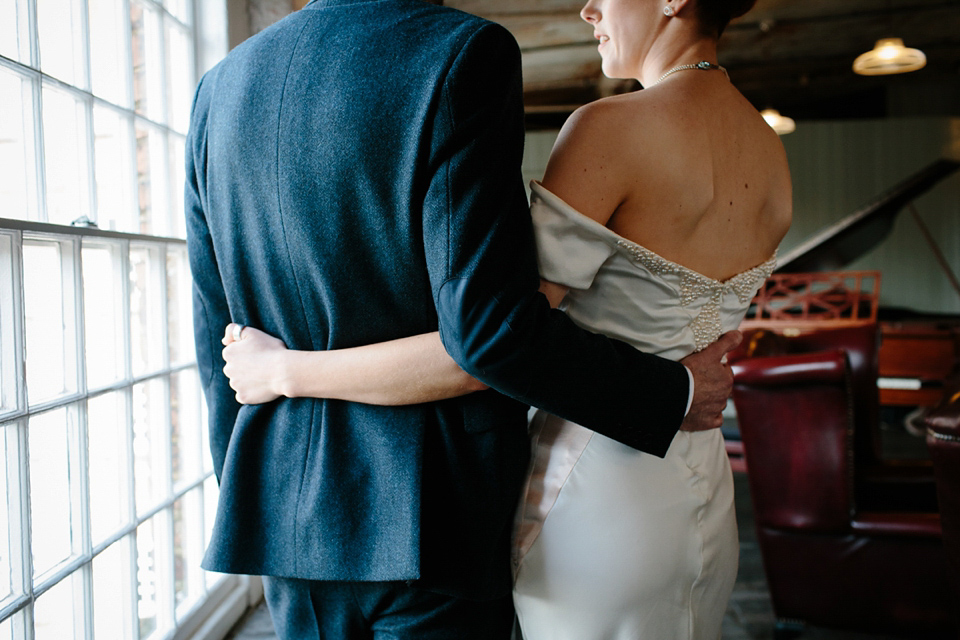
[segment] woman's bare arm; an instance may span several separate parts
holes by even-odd
[[[487,388],[484,384],[462,371],[445,351],[437,332],[408,337],[359,347],[316,352],[288,350],[282,341],[252,327],[244,327],[240,342],[233,339],[234,323],[226,327],[223,343],[224,370],[239,402],[246,404],[260,404],[281,397],[310,397],[336,399],[379,405],[402,405],[436,401],[459,396]],[[556,308],[568,290],[563,286],[541,280],[540,290]]]
[[[550,303],[551,307],[557,308],[569,289],[565,286],[542,279],[541,278],[540,283],[539,291],[545,295]]]
[[[280,340],[251,327],[244,328],[240,342],[232,339],[233,325],[229,325],[225,333],[223,355],[226,362],[224,369],[240,403],[249,404],[268,402],[281,396],[327,398],[381,405],[405,405],[446,399],[488,388],[479,381],[463,372],[447,354],[436,332],[353,348],[317,352],[288,350]]]

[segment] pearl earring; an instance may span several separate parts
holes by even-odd
[[[663,11],[664,15],[668,17],[672,17],[673,16],[675,12],[673,8],[668,5],[664,7]]]

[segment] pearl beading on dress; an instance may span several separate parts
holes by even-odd
[[[729,293],[736,294],[741,303],[748,303],[760,286],[772,273],[776,264],[776,254],[763,263],[736,275],[725,281],[718,281],[662,257],[643,246],[621,239],[616,243],[628,252],[633,259],[656,276],[675,275],[680,277],[679,299],[681,305],[686,306],[698,300],[708,298],[697,317],[691,322],[690,327],[694,335],[696,351],[700,351],[716,340],[722,334],[721,309],[724,296]]]

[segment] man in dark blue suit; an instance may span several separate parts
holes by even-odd
[[[188,141],[186,198],[198,361],[209,410],[212,455],[222,493],[205,567],[214,571],[262,575],[278,634],[285,638],[506,638],[511,626],[509,547],[513,516],[527,462],[526,404],[534,404],[651,454],[663,455],[684,418],[690,393],[688,369],[578,328],[540,296],[531,225],[520,173],[523,133],[519,52],[510,34],[494,23],[417,0],[318,0],[242,44],[203,78],[197,91]],[[446,348],[461,367],[493,389],[441,402],[393,408],[301,397],[241,408],[222,373],[220,338],[230,320],[262,328],[297,350],[337,349],[439,330]],[[689,362],[697,388],[684,428],[715,427],[731,380],[716,355]]]

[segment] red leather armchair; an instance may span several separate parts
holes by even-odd
[[[869,324],[786,337],[749,331],[742,350],[731,359],[735,375],[734,398],[745,453],[757,534],[777,622],[774,634],[779,639],[797,636],[803,624],[911,637],[957,637],[939,515],[928,494],[933,490],[930,471],[883,462],[877,443],[878,395],[876,387],[877,326]]]

